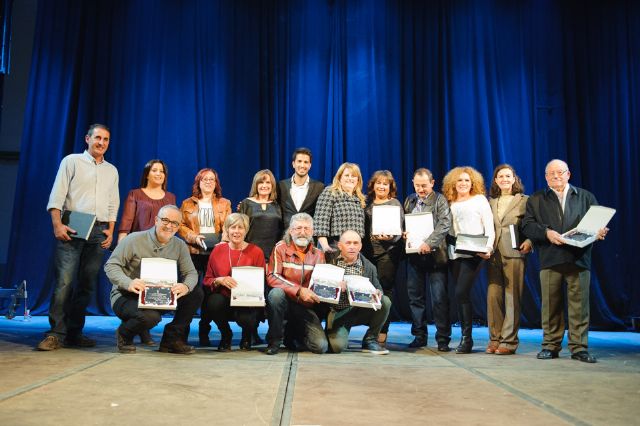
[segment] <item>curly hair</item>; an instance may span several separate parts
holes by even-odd
[[[249,197],[258,197],[258,185],[267,179],[272,185],[270,194],[269,195],[269,201],[275,201],[277,198],[277,194],[276,181],[274,176],[272,172],[268,169],[264,169],[259,171],[255,174],[253,178],[252,185]]]
[[[469,166],[462,166],[460,167],[456,167],[450,170],[445,176],[443,180],[442,191],[443,194],[450,203],[456,201],[458,195],[455,187],[459,176],[463,173],[467,173],[471,180],[470,196],[478,195],[482,195],[486,194],[484,180],[481,174],[475,169]]]
[[[202,192],[200,188],[200,183],[205,173],[210,172],[214,174],[216,183],[214,191],[214,198],[222,198],[222,190],[219,178],[217,173],[214,169],[208,168],[202,168],[197,174],[194,179],[194,182],[192,188],[192,195],[198,199],[202,198]]]
[[[389,186],[389,193],[388,195],[390,199],[397,197],[397,188],[395,180],[392,174],[389,170],[378,170],[373,174],[368,182],[367,187],[367,195],[368,199],[372,201],[376,198],[374,188],[375,184],[378,180],[382,180],[388,182]]]
[[[514,179],[514,183],[512,186],[511,195],[519,194],[520,193],[524,193],[524,187],[519,176],[517,174],[514,168],[510,164],[504,163],[499,165],[494,169],[490,189],[490,197],[494,198],[498,198],[502,192],[500,188],[495,181],[499,172],[503,169],[508,169],[512,172]]]
[[[362,192],[362,188],[363,182],[362,175],[360,169],[358,165],[354,163],[345,162],[340,166],[333,179],[332,183],[329,187],[332,193],[344,192],[341,187],[340,180],[345,171],[348,169],[357,176],[358,180],[355,187],[355,194],[360,201],[361,205],[363,208],[366,206],[365,197]]]

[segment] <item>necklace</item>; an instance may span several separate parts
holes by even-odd
[[[227,246],[229,247],[228,256],[229,263],[231,270],[233,267],[233,266],[231,258],[231,251],[232,249],[230,245]],[[238,266],[242,257],[245,246],[244,248],[240,249],[240,253],[236,262],[236,266]]]

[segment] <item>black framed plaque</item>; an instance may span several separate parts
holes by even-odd
[[[138,307],[142,309],[176,310],[177,306],[177,299],[171,290],[173,286],[170,284],[146,284],[144,291],[140,292],[139,296]]]

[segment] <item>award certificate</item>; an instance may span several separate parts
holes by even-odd
[[[247,307],[265,307],[264,286],[265,272],[263,267],[244,266],[242,267],[233,267],[231,276],[237,282],[237,286],[231,289],[231,295],[230,306]]]
[[[418,253],[420,247],[424,242],[434,231],[433,218],[432,213],[423,213],[405,214],[405,227],[407,234],[405,246],[405,250],[407,254],[414,253]]]

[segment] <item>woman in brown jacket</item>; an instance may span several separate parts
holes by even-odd
[[[530,240],[520,240],[521,221],[525,213],[528,196],[523,194],[524,188],[513,167],[507,164],[501,164],[494,169],[489,201],[494,219],[495,233],[494,252],[489,261],[488,270],[487,315],[490,339],[485,353],[501,355],[510,355],[515,353],[519,343],[518,336],[521,308],[521,300],[524,284],[525,256],[533,248]]]
[[[194,265],[198,271],[200,281],[206,270],[209,255],[215,244],[225,239],[222,234],[223,223],[231,212],[231,204],[229,200],[222,197],[222,191],[218,175],[214,169],[204,168],[199,171],[195,177],[192,189],[192,196],[184,200],[181,206],[182,216],[182,223],[179,229],[178,233],[188,244]],[[211,319],[201,316],[199,327],[199,337],[202,345],[209,345],[208,334],[211,328],[210,324]]]

